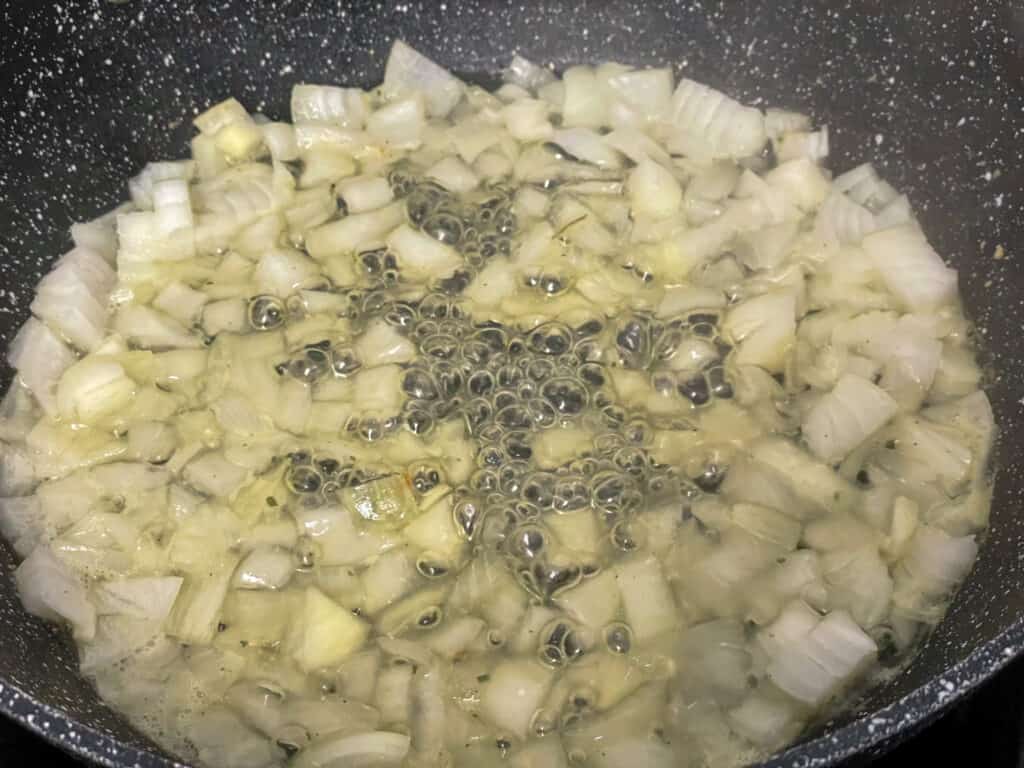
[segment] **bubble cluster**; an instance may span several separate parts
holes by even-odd
[[[414,491],[418,494],[423,495],[445,482],[446,478],[444,471],[438,462],[428,461],[414,463],[408,470],[406,474],[410,479],[410,483]]]
[[[313,507],[334,501],[337,493],[344,488],[358,485],[371,479],[371,475],[347,461],[342,462],[330,456],[309,453],[305,451],[296,451],[286,455],[287,466],[284,472],[283,480],[287,489],[298,498],[300,505]]]
[[[548,323],[527,333],[492,322],[477,324],[467,317],[453,297],[440,293],[430,293],[419,304],[409,335],[417,342],[419,357],[403,374],[402,389],[407,398],[404,418],[415,433],[424,434],[438,422],[454,416],[462,417],[470,435],[484,443],[481,455],[493,457],[492,466],[505,464],[507,448],[520,460],[529,458],[529,432],[547,428],[580,415],[589,403],[591,383],[578,376],[579,360],[573,353],[574,332],[561,323]]]
[[[435,181],[418,177],[408,165],[400,165],[389,172],[388,181],[396,198],[404,198],[407,217],[410,223],[432,238],[459,251],[465,260],[466,267],[439,281],[438,288],[449,293],[459,293],[469,284],[474,273],[493,257],[511,255],[512,242],[518,223],[512,208],[512,190],[503,186],[493,185],[469,196],[461,196],[449,191]]]
[[[278,366],[278,373],[286,374],[306,384],[313,384],[323,377],[331,373],[332,364],[329,340],[323,341],[306,345],[294,353],[290,360]]]
[[[560,593],[573,588],[579,584],[583,576],[582,566],[565,558],[539,557],[525,568],[521,562],[514,562],[521,586],[529,593],[540,600],[547,602]]]
[[[420,435],[446,419],[460,418],[476,444],[475,469],[459,496],[453,512],[458,529],[470,540],[503,552],[522,587],[539,599],[547,600],[601,569],[597,562],[575,559],[563,548],[552,546],[552,538],[539,523],[547,514],[563,514],[586,509],[596,510],[608,525],[610,545],[618,551],[629,551],[643,545],[643,527],[627,522],[651,495],[679,492],[681,482],[670,468],[657,464],[646,450],[652,431],[644,419],[632,415],[615,403],[604,364],[592,361],[605,357],[594,347],[605,326],[599,321],[590,321],[575,328],[553,321],[525,331],[493,322],[475,323],[461,311],[455,298],[432,292],[411,309],[413,319],[407,326],[421,353],[403,372],[401,387],[407,399],[403,414],[406,427]],[[555,469],[542,469],[534,463],[533,442],[539,432],[576,422],[596,433],[593,446],[582,458]]]
[[[583,656],[584,652],[580,629],[573,623],[564,619],[556,619],[547,625],[541,633],[538,651],[538,656],[542,663],[552,667],[559,667],[577,660]]]
[[[715,398],[728,399],[733,396],[733,387],[727,375],[726,361],[732,350],[731,345],[721,337],[718,327],[719,315],[712,312],[697,312],[663,321],[642,313],[635,313],[621,321],[614,330],[614,345],[620,363],[630,369],[650,371],[654,388],[665,395],[676,392],[695,406],[705,406]]]
[[[571,286],[570,281],[566,278],[559,275],[547,273],[537,273],[526,277],[524,281],[525,286],[536,290],[546,296],[557,296],[566,292]]]
[[[396,261],[386,248],[369,249],[355,256],[364,279],[345,293],[344,312],[353,337],[381,319],[414,345],[415,357],[400,370],[402,405],[397,414],[357,414],[342,427],[346,436],[372,443],[402,429],[427,438],[441,423],[460,422],[474,446],[474,467],[465,482],[454,488],[453,522],[476,554],[497,555],[526,592],[545,603],[647,544],[647,531],[637,514],[651,504],[678,501],[681,509],[702,493],[715,493],[724,476],[724,467],[711,461],[696,479],[686,479],[677,469],[658,463],[650,451],[655,429],[643,413],[624,407],[613,388],[613,365],[647,372],[658,391],[686,398],[694,407],[733,395],[725,364],[731,349],[718,332],[719,316],[713,312],[696,312],[666,321],[638,311],[610,323],[596,315],[572,323],[552,320],[527,328],[472,317],[458,295],[487,260],[508,254],[516,226],[509,191],[496,187],[461,197],[399,164],[387,176],[397,198],[403,199],[409,222],[434,239],[456,249],[465,259],[464,267],[431,285],[424,294],[403,290]],[[278,371],[315,387],[327,378],[357,376],[364,368],[353,339],[311,342],[295,350]],[[292,461],[285,481],[308,504],[324,499],[325,490],[362,481],[351,466],[322,467],[312,459]],[[535,443],[544,432],[573,425],[592,437],[573,459],[557,467],[539,465]],[[576,552],[557,537],[554,516],[593,513],[604,530],[598,551]],[[537,652],[545,663],[559,665],[577,658],[585,649],[577,629],[563,621],[553,627]],[[422,496],[448,480],[440,463],[423,462],[404,468],[414,493]],[[449,576],[447,561],[426,551],[418,556],[415,569],[426,580]],[[552,296],[568,288],[566,279],[541,271],[527,280],[528,286]],[[629,627],[605,632],[604,643],[614,653],[628,652]],[[443,619],[439,611],[427,610],[415,625],[428,628]],[[254,303],[252,313],[273,311]]]
[[[349,436],[357,438],[365,442],[374,442],[383,438],[396,431],[400,426],[401,422],[397,415],[395,416],[382,417],[374,415],[366,415],[362,416],[352,416],[345,425],[345,431]]]
[[[359,266],[366,277],[373,281],[378,281],[387,287],[396,284],[399,279],[398,263],[395,257],[386,247],[380,247],[359,253]]]

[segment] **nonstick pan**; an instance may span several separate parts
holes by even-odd
[[[55,257],[69,248],[68,224],[94,216],[126,196],[124,180],[147,160],[183,156],[195,111],[232,94],[251,109],[286,118],[289,89],[296,82],[379,83],[390,42],[400,37],[467,78],[488,82],[514,52],[557,65],[613,59],[633,64],[673,63],[677,70],[754,103],[804,110],[831,127],[836,169],[871,159],[891,182],[908,193],[934,246],[960,270],[961,289],[990,365],[989,391],[1002,432],[994,459],[998,470],[991,526],[977,566],[942,624],[907,670],[768,764],[811,767],[867,759],[928,721],[1002,668],[1024,648],[1024,517],[1021,513],[1024,444],[1017,438],[1024,424],[1024,254],[1017,247],[1024,238],[1022,152],[1024,134],[1024,6],[1018,2],[737,0],[725,3],[648,0],[503,4],[478,2],[219,2],[15,2],[0,9],[0,337],[4,344],[27,316],[34,285]],[[73,645],[65,634],[23,613],[11,584],[12,554],[0,546],[0,711],[82,757],[107,766],[166,766],[174,763],[103,704],[78,674]]]

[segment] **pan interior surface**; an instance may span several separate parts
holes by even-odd
[[[1011,4],[991,3],[961,14],[958,4],[823,4],[738,2],[716,7],[661,4],[548,4],[543,10],[486,3],[450,3],[446,6],[294,4],[272,9],[231,1],[196,9],[185,3],[5,7],[2,67],[9,82],[0,119],[0,145],[7,160],[0,172],[0,267],[6,300],[0,306],[0,328],[5,344],[27,315],[33,287],[55,257],[67,249],[67,225],[92,217],[124,197],[124,180],[149,159],[183,156],[195,112],[229,95],[273,116],[285,116],[291,84],[303,82],[377,83],[392,39],[400,37],[456,72],[482,77],[499,70],[514,52],[558,66],[571,62],[616,59],[637,65],[673,62],[678,71],[751,103],[794,108],[832,126],[836,169],[871,160],[896,187],[907,191],[933,244],[960,272],[961,291],[991,360],[990,395],[1003,436],[1017,430],[1024,341],[1018,332],[1022,274],[1012,246],[1024,231],[1019,209],[1021,191],[1014,176],[1022,123],[1020,17]],[[873,693],[829,728],[774,760],[779,764],[822,764],[863,749],[918,724],[1011,658],[1021,645],[1024,572],[1017,557],[1024,531],[1016,513],[1022,483],[1018,447],[1003,439],[995,451],[998,475],[990,534],[974,572],[941,627],[907,671]],[[64,635],[23,614],[8,578],[0,591],[0,708],[74,751],[110,765],[165,765],[168,761],[103,705],[78,676],[72,647]],[[14,561],[6,547],[1,554],[8,574]]]

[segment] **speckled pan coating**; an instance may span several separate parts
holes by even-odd
[[[635,64],[673,63],[680,71],[758,104],[795,107],[831,124],[836,168],[871,159],[900,188],[909,192],[934,245],[960,269],[962,290],[995,366],[991,394],[1004,435],[998,448],[999,477],[991,534],[976,568],[941,628],[908,671],[867,698],[858,709],[771,761],[772,766],[818,766],[870,755],[914,729],[999,669],[1024,646],[1024,519],[1019,510],[1024,479],[1018,435],[1024,423],[1024,335],[1021,320],[1024,292],[1021,149],[1024,129],[1024,10],[1018,2],[783,1],[685,2],[554,2],[516,5],[450,0],[446,3],[211,2],[32,2],[6,2],[0,23],[0,335],[5,341],[26,316],[33,286],[55,256],[68,248],[67,227],[73,220],[91,217],[125,197],[124,179],[147,159],[180,157],[185,151],[193,113],[232,94],[252,109],[284,117],[291,84],[302,81],[372,84],[379,81],[389,43],[398,36],[460,73],[481,77],[498,70],[514,51],[553,64],[616,59]],[[69,638],[22,613],[10,583],[12,557],[0,547],[0,709],[67,749],[107,766],[164,766],[173,764],[105,707],[78,676]]]

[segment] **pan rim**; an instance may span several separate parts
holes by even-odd
[[[902,696],[881,708],[867,712],[837,727],[786,748],[757,765],[761,768],[801,767],[832,765],[856,755],[878,755],[907,738],[964,700],[1005,667],[1024,654],[1024,618],[1017,618],[967,654],[929,671],[929,678]],[[162,755],[153,748],[132,747],[101,730],[82,725],[60,708],[42,703],[0,676],[0,713],[11,718],[46,741],[67,752],[96,764],[120,768],[130,765],[142,768],[184,768],[188,765]]]
[[[799,742],[757,764],[755,768],[813,768],[817,766],[836,765],[843,760],[856,756],[878,757],[896,746],[964,700],[1024,653],[1024,617],[1019,619],[954,663],[933,674],[926,682],[884,707],[866,712],[848,723],[803,742]]]

